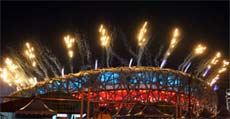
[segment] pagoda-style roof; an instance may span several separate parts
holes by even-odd
[[[31,98],[20,98],[18,99],[6,102],[0,104],[0,112],[14,112],[18,110],[27,104],[33,99]]]
[[[25,116],[51,116],[57,113],[57,112],[49,108],[42,100],[34,98],[34,99],[29,102],[28,104],[21,108],[17,111],[16,110],[16,115]]]
[[[24,111],[28,110],[35,111],[36,111],[38,107],[39,107],[39,109],[49,110],[50,109],[56,111],[54,112],[62,113],[66,113],[70,114],[75,113],[80,113],[80,106],[81,101],[73,97],[69,94],[59,91],[55,92],[52,92],[41,95],[37,97],[31,98],[21,98],[3,103],[0,104],[0,111],[3,112],[17,112],[23,108],[25,108]],[[82,111],[86,112],[87,108],[86,106],[88,102],[84,101],[84,110]],[[93,103],[91,102],[90,110],[92,111],[93,109]],[[42,107],[36,106],[38,105],[42,106]]]

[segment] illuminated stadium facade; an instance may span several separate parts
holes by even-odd
[[[82,98],[82,94],[84,94],[84,100],[90,99],[90,102],[95,102],[101,107],[106,108],[110,111],[115,118],[119,111],[124,108],[129,111],[137,104],[153,105],[157,105],[158,109],[162,112],[174,115],[175,116],[177,112],[175,110],[179,111],[180,116],[185,116],[189,111],[188,106],[194,116],[199,116],[203,110],[209,110],[207,111],[214,115],[217,113],[217,97],[211,86],[207,85],[204,81],[198,78],[186,73],[170,69],[151,67],[118,67],[116,68],[106,68],[102,69],[81,71],[81,72],[74,74],[70,74],[48,80],[49,81],[39,82],[35,87],[26,89],[12,93],[10,96],[29,97],[36,95],[40,95],[53,92],[61,91],[73,96],[75,98],[81,100]],[[164,104],[164,109],[168,107],[175,111],[172,112],[164,111],[160,106],[160,104]]]

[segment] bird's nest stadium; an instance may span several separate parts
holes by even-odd
[[[31,88],[24,89],[13,93],[9,96],[20,97],[30,97],[35,95],[37,96],[49,93],[60,91],[65,93],[75,98],[72,99],[80,100],[84,99],[85,101],[90,100],[90,102],[98,104],[98,107],[105,109],[110,114],[114,117],[129,116],[134,116],[140,114],[141,109],[143,111],[146,106],[152,105],[155,109],[162,113],[174,116],[179,114],[180,117],[188,115],[188,112],[190,112],[195,116],[199,117],[204,110],[207,110],[211,115],[215,115],[217,111],[217,96],[213,89],[202,80],[190,74],[171,69],[152,67],[141,67],[128,67],[106,68],[101,69],[91,70],[82,71],[78,73],[74,73],[51,79],[43,82],[39,82],[35,87]]]

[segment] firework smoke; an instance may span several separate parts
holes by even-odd
[[[42,55],[42,51],[39,45],[34,43],[35,47],[36,46],[34,49],[33,45],[30,44],[32,43],[27,42],[25,45],[25,54],[24,56],[30,61],[31,61],[32,67],[29,69],[33,68],[32,69],[39,74],[41,74],[42,71],[45,77],[45,79],[48,79],[49,78],[47,69],[46,68],[41,60],[42,59],[40,55],[41,53]],[[30,54],[28,55],[27,51],[31,49],[33,49],[33,54]],[[33,60],[31,60],[31,58],[32,56]],[[35,55],[36,54],[38,55]]]
[[[84,68],[88,65],[86,64],[91,64],[90,58],[91,60],[91,55],[92,55],[90,51],[89,46],[86,39],[87,39],[85,35],[81,35],[78,33],[75,34],[77,40],[76,40],[78,51],[82,64],[82,65]]]
[[[154,59],[155,65],[159,67],[159,63],[158,59],[162,53],[164,46],[162,44],[161,46],[158,53],[157,54]]]
[[[55,77],[60,75],[61,73],[61,65],[57,57],[55,57],[51,51],[47,48],[42,45],[37,44],[39,43],[34,43],[34,46],[36,46],[36,50],[39,55],[37,55],[36,60],[38,64],[38,67],[40,67],[40,69],[44,71],[45,75],[46,78],[44,79],[48,79],[50,76],[48,75],[48,71],[51,71],[52,73]]]
[[[127,65],[127,61],[123,58],[118,55],[113,51],[111,49],[111,55],[114,56],[118,61],[119,59],[119,62],[123,65]]]
[[[144,48],[142,46],[141,49],[140,47],[138,51],[137,62],[137,66],[140,66],[141,65],[141,61],[144,50]]]
[[[46,64],[44,65],[48,67],[46,68],[49,68],[51,72],[52,72],[55,77],[59,76],[58,75],[58,74],[55,68],[52,66],[55,66],[51,64],[48,59],[50,57],[47,55],[48,54],[44,52],[43,56],[42,54],[41,57],[42,61]]]
[[[37,55],[36,60],[38,64],[38,65],[42,71],[44,71],[45,76],[46,78],[44,79],[48,79],[51,76],[53,77],[54,76],[56,77],[60,75],[61,73],[61,65],[58,59],[54,56],[50,50],[42,45],[38,44],[39,43],[34,43],[34,46],[36,46],[36,51],[37,51],[39,55]],[[53,75],[50,75],[49,76],[49,71],[52,72]]]
[[[111,60],[110,56],[111,52],[111,48],[110,47],[106,48],[106,64],[108,68],[110,65],[110,58]]]
[[[124,33],[119,30],[116,32],[118,33],[120,37],[118,38],[121,39],[123,42],[123,44],[128,51],[130,55],[131,53],[132,57],[134,57],[136,59],[137,59],[137,55],[136,54],[132,49],[131,45],[128,44],[130,44],[128,40],[127,39],[127,38]]]
[[[148,48],[147,47],[144,53],[145,61],[145,63],[146,65],[151,66],[153,65],[151,52],[150,52]]]

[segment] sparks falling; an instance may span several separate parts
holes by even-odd
[[[217,70],[210,75],[207,81],[207,83],[211,86],[217,82],[220,78],[221,74],[227,70],[227,66],[229,65],[229,62],[225,60],[223,60],[222,65],[222,66],[217,69],[219,70]]]
[[[111,47],[110,42],[111,40],[110,35],[107,30],[104,26],[105,25],[101,25],[99,28],[100,38],[101,46],[105,48],[106,56],[106,63],[107,67],[109,67],[109,63],[111,52]]]
[[[142,27],[139,32],[137,37],[139,49],[137,59],[137,64],[138,66],[141,65],[141,60],[144,50],[144,49],[146,46],[149,40],[149,37],[147,33],[147,27],[148,23],[149,22],[145,21]]]
[[[31,86],[35,86],[39,81],[49,80],[49,77],[60,76],[58,75],[64,76],[68,71],[67,69],[64,73],[65,66],[60,64],[57,58],[52,54],[50,50],[41,46],[37,43],[33,44],[29,42],[26,42],[23,49],[23,54],[19,55],[25,56],[26,61],[15,53],[11,54],[11,56],[4,58],[4,62],[0,67],[0,78],[6,83],[13,88],[20,90]],[[113,45],[112,40],[117,37],[113,37],[114,31],[110,32],[108,28],[104,25],[100,25],[98,30],[99,32],[99,38],[100,44],[106,53],[106,66],[109,67],[112,60],[112,56],[118,59],[118,63],[120,61],[122,65],[127,65],[131,68],[133,66],[136,58],[137,65],[140,66],[142,57],[145,56],[147,60],[152,60],[146,56],[151,56],[150,52],[147,46],[149,42],[150,38],[150,34],[149,25],[146,20],[138,32],[137,39],[138,53],[133,52],[126,39],[123,37],[120,39],[124,40],[124,44],[127,48],[132,57],[128,62],[128,60],[117,55],[113,50]],[[88,44],[85,39],[79,34],[75,34],[76,38],[69,35],[64,37],[64,44],[67,51],[68,58],[70,62],[70,72],[74,73],[73,68],[73,60],[76,54],[78,54],[77,59],[81,60],[82,64],[80,65],[89,66],[88,68],[96,69],[100,68],[100,60],[95,59],[95,63],[91,63],[91,52]],[[220,63],[221,53],[217,52],[214,56],[205,61],[200,67],[198,65],[197,76],[202,78],[206,83],[212,86],[220,79],[222,74],[226,71],[229,64],[229,62],[225,60]],[[163,68],[167,62],[167,60],[174,50],[181,39],[181,34],[178,28],[175,28],[173,31],[169,46],[164,55],[162,59],[160,65],[157,61],[161,54],[163,49],[163,45],[161,45],[159,53],[156,56],[154,60],[159,67]],[[192,60],[198,56],[202,55],[208,47],[201,45],[203,44],[198,44],[192,52],[188,55],[184,61],[179,67],[180,71],[189,72],[189,68],[193,66]],[[78,49],[77,50],[78,53],[75,53],[75,44]]]
[[[204,78],[206,76],[212,67],[216,65],[219,61],[220,56],[221,58],[221,53],[219,52],[217,52],[215,56],[209,61],[203,74],[202,75]]]
[[[74,38],[70,37],[70,35],[68,35],[64,37],[64,41],[66,46],[68,55],[70,59],[72,59],[74,54],[73,50],[74,46],[75,40]]]
[[[148,24],[148,23],[146,20],[144,24],[142,27],[139,32],[138,37],[138,45],[141,47],[145,47],[148,41],[147,40],[146,35],[145,37],[147,30],[147,28],[146,28]]]
[[[39,77],[43,77],[45,74],[45,79],[48,79],[48,77],[49,79],[47,70],[44,65],[44,63],[40,60],[42,59],[46,59],[44,58],[40,58],[40,56],[36,56],[35,53],[35,48],[31,43],[27,42],[25,44],[25,55],[24,55],[27,59],[28,60],[31,62],[32,66],[33,67],[29,67],[30,69],[34,71],[39,75],[41,76]],[[38,51],[41,50],[37,47],[36,49],[39,55],[40,52]]]
[[[18,63],[14,61],[10,58],[7,57],[5,60],[3,68],[0,68],[0,78],[2,78],[4,82],[5,82],[10,86],[16,87],[17,90],[20,90],[24,88],[33,86],[37,84],[37,81],[35,77],[33,78],[29,77],[24,71],[24,70]]]
[[[206,51],[206,46],[204,46],[200,44],[198,44],[198,45],[195,49],[194,51],[195,55],[202,55],[200,54],[204,53],[205,49]]]
[[[73,52],[74,48],[75,39],[69,35],[65,36],[64,39],[65,45],[67,49],[67,53],[69,57],[70,61],[69,60],[70,67],[70,71],[73,72],[73,68],[72,59],[74,55],[74,50]]]
[[[99,29],[100,37],[100,41],[102,46],[105,47],[109,47],[110,39],[110,37],[107,30],[105,29],[104,25],[101,25]]]
[[[31,44],[27,42],[25,45],[25,54],[28,59],[28,61],[29,59],[33,67],[36,67],[37,64],[35,60],[36,56],[35,55],[34,47],[30,45]]]
[[[184,71],[186,70],[184,69],[188,70],[189,69],[185,67],[189,67],[187,66],[192,64],[191,60],[200,55],[204,53],[207,48],[208,47],[201,45],[203,44],[198,44],[195,48],[193,52],[188,55],[184,61],[179,67],[179,70]]]
[[[171,54],[180,40],[179,38],[180,34],[178,28],[175,28],[174,32],[173,33],[171,41],[169,47],[164,55],[162,62],[160,66],[160,68],[163,68],[164,67],[166,63],[168,58]]]

